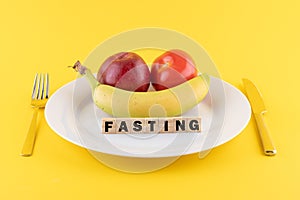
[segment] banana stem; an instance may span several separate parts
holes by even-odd
[[[208,87],[209,87],[210,83],[210,78],[208,74],[206,73],[198,73],[198,76],[202,76],[205,80]]]
[[[83,77],[84,75],[86,79],[87,78],[89,82],[93,92],[94,90],[99,84],[99,83],[91,71],[86,67],[82,65],[81,65],[80,61],[77,61],[72,68],[76,70],[75,71],[79,72]]]

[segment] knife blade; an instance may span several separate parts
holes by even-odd
[[[249,101],[252,108],[253,115],[255,119],[261,140],[265,155],[270,156],[276,155],[277,151],[273,143],[270,135],[269,130],[264,120],[263,116],[264,114],[267,110],[264,103],[263,99],[259,91],[256,87],[250,80],[246,79],[242,79],[246,92]]]

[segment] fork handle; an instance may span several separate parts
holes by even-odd
[[[33,116],[32,118],[30,127],[26,138],[22,149],[21,155],[24,156],[31,156],[32,154],[35,141],[36,136],[37,120],[38,112],[39,108],[35,106]]]

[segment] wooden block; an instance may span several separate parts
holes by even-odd
[[[116,125],[115,132],[118,134],[123,134],[121,133],[126,134],[131,133],[132,128],[131,123],[132,122],[131,118],[116,118]]]
[[[175,117],[173,118],[102,118],[102,134],[139,134],[148,133],[152,134],[163,133],[163,134],[168,133],[201,133],[201,117]]]
[[[174,118],[173,119],[173,129],[174,127],[173,131],[176,133],[180,133],[187,132],[187,123],[188,119],[183,117],[176,117]]]
[[[194,117],[192,118],[193,117],[187,119],[187,132],[192,132],[196,133],[196,132],[200,133],[201,131],[201,118],[199,117]]]
[[[103,118],[102,121],[102,133],[105,134],[114,134],[116,133],[115,129],[116,121],[115,123],[115,118]]]
[[[159,118],[159,133],[174,133],[174,122],[173,118]]]
[[[131,126],[132,128],[130,133],[134,134],[145,133],[147,131],[146,128],[146,122],[145,118],[131,118]]]
[[[157,118],[147,118],[145,119],[146,133],[158,133],[159,131],[159,119]]]

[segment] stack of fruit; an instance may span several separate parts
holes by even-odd
[[[151,66],[151,70],[142,58],[138,54],[130,52],[124,52],[118,53],[109,57],[105,61],[100,67],[96,79],[88,68],[81,65],[78,60],[73,67],[73,68],[88,79],[93,90],[93,99],[96,105],[105,112],[116,117],[170,117],[180,115],[197,105],[207,95],[209,86],[209,76],[205,74],[199,75],[192,59],[187,53],[181,50],[170,50],[157,57]],[[150,83],[153,87],[154,91],[149,91]]]

